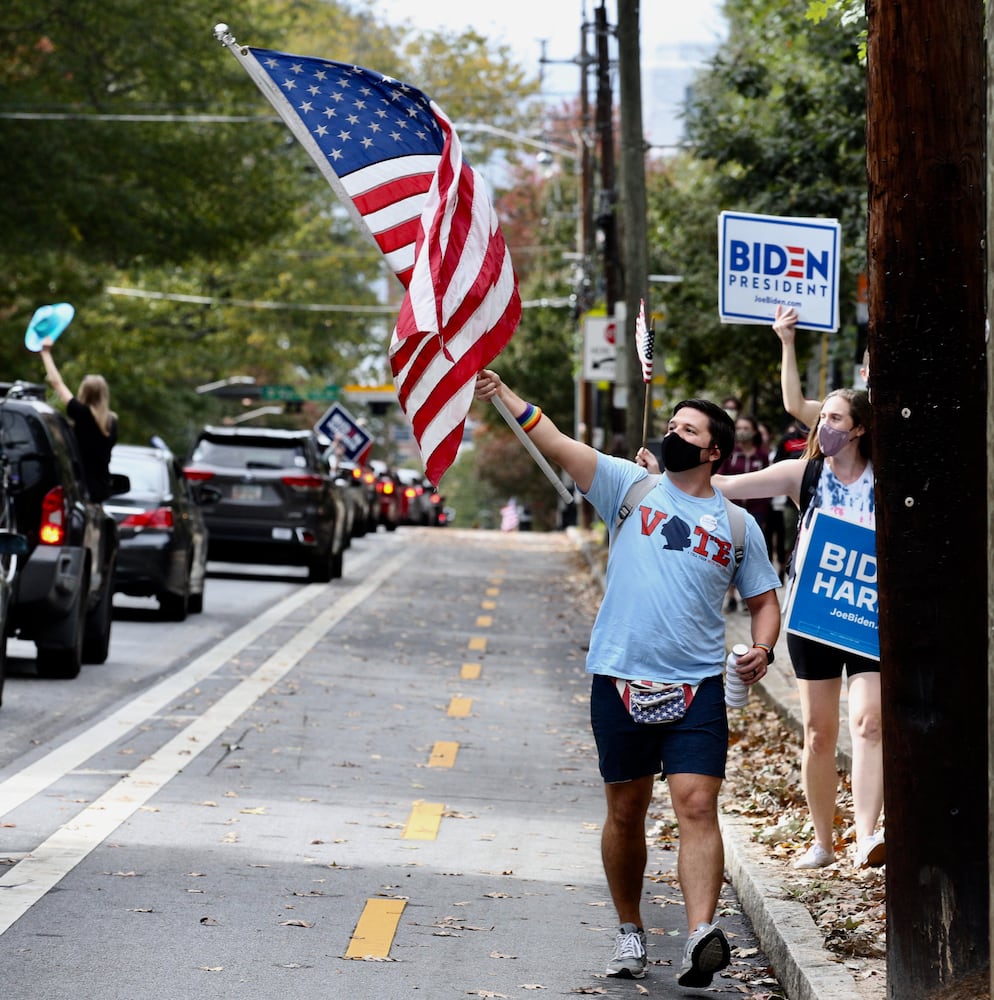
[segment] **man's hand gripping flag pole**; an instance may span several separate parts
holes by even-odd
[[[640,303],[640,309],[636,320],[635,335],[637,354],[641,364],[643,381],[645,386],[642,448],[646,447],[649,432],[651,401],[651,388],[653,365],[654,337],[654,330],[646,325],[644,298]]]

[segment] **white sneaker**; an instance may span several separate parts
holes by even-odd
[[[619,929],[616,935],[614,952],[607,966],[606,973],[610,977],[640,979],[645,977],[647,965],[646,944],[645,932],[632,923],[624,923]]]
[[[886,850],[884,834],[881,832],[858,839],[855,861],[856,867],[860,869],[882,866],[886,860]]]
[[[833,864],[835,860],[834,852],[828,851],[819,843],[815,841],[802,856],[795,861],[793,867],[797,869],[817,869]]]

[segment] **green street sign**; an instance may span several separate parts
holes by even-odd
[[[299,400],[300,396],[296,388],[290,385],[264,385],[260,387],[260,397],[264,400],[287,401]]]
[[[305,398],[310,401],[331,402],[339,401],[340,395],[340,387],[336,385],[327,385],[323,390],[308,391]]]

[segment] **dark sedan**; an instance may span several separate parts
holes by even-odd
[[[192,486],[184,476],[181,464],[169,451],[162,448],[120,444],[112,451],[111,470],[129,476],[131,490],[103,504],[117,522],[120,547],[114,578],[114,591],[133,596],[152,596],[157,597],[162,615],[169,620],[183,621],[189,612],[198,613],[203,611],[208,541],[204,519]]]

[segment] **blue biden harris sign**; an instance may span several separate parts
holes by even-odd
[[[786,612],[787,631],[869,658],[879,659],[878,602],[875,533],[872,529],[846,521],[823,511],[815,510],[808,535],[808,539],[793,585]]]

